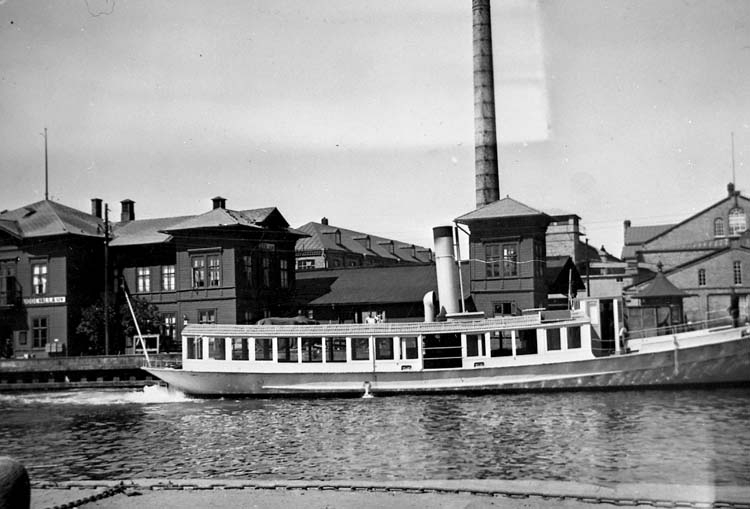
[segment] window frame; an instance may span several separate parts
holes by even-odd
[[[740,260],[734,260],[733,263],[733,285],[742,285],[742,265]]]
[[[48,260],[33,260],[31,263],[31,275],[32,295],[48,295],[49,268],[49,264]],[[37,272],[37,268],[40,268],[39,272]]]
[[[704,268],[700,268],[699,270],[698,268],[698,286],[706,286],[706,271]]]
[[[747,219],[744,210],[740,207],[734,207],[728,212],[727,229],[728,236],[736,236],[740,235],[747,230]]]
[[[724,222],[723,218],[719,217],[720,218],[715,218],[713,223],[714,229],[714,237],[722,237],[726,236],[726,231],[724,226]]]
[[[217,308],[208,308],[206,309],[199,309],[197,313],[198,313],[198,318],[197,323],[202,324],[213,324],[217,323]],[[204,315],[206,318],[208,319],[204,319]]]
[[[31,347],[34,349],[43,349],[49,341],[49,316],[38,316],[36,317],[32,317],[31,321],[32,325],[32,330]]]
[[[147,266],[139,266],[135,268],[136,284],[136,293],[151,293],[151,267]]]
[[[176,265],[172,264],[173,265],[165,265],[161,266],[161,291],[176,291]]]

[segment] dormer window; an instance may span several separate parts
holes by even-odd
[[[729,235],[739,235],[747,230],[746,217],[744,212],[742,208],[737,207],[730,210],[728,218],[728,225]]]
[[[717,237],[723,237],[725,234],[724,226],[724,222],[722,218],[718,218],[714,220],[714,236]]]

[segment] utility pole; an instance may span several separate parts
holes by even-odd
[[[45,126],[44,131],[44,143],[45,165],[45,200],[49,200],[48,183],[48,161],[47,138],[47,129]]]
[[[105,355],[109,355],[109,345],[110,341],[109,334],[110,330],[109,317],[109,271],[108,248],[110,240],[108,212],[108,204],[105,204],[104,211],[104,317]]]

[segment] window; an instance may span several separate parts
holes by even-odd
[[[297,261],[297,270],[302,271],[315,269],[315,264],[314,260],[307,260],[303,259]]]
[[[270,254],[264,253],[262,257],[262,283],[265,288],[271,288],[271,259]]]
[[[37,318],[32,318],[32,328],[33,348],[44,348],[47,343],[48,337],[48,321],[46,317],[41,317]]]
[[[286,337],[288,338],[279,337],[277,340],[278,362],[297,362],[298,358],[297,337]]]
[[[193,257],[191,261],[192,271],[192,283],[193,288],[201,288],[205,287],[205,261],[204,257]]]
[[[34,295],[45,295],[47,292],[47,281],[48,267],[46,262],[37,262],[32,264],[32,290]]]
[[[343,337],[331,337],[325,339],[326,351],[326,362],[346,362],[346,339]]]
[[[718,218],[714,220],[714,236],[717,237],[721,237],[725,235],[724,226],[724,222],[722,218]]]
[[[394,359],[393,342],[393,338],[389,337],[375,337],[375,358],[378,360],[390,360]]]
[[[209,358],[219,360],[225,360],[226,358],[225,338],[213,338],[209,338],[208,346],[209,348]]]
[[[136,267],[136,290],[138,293],[151,292],[150,283],[150,278],[151,274],[150,267]]]
[[[162,316],[163,331],[163,335],[173,340],[175,339],[176,317],[174,313],[163,313]]]
[[[698,272],[698,285],[701,286],[705,286],[706,284],[706,273],[705,269],[699,269]]]
[[[289,288],[289,263],[287,259],[280,259],[280,288]]]
[[[514,302],[495,302],[494,305],[494,312],[495,316],[502,315],[513,315]]]
[[[352,360],[369,360],[369,338],[352,338],[351,342],[352,356]]]
[[[173,291],[176,289],[175,280],[175,265],[167,265],[162,267],[162,291]]]
[[[198,310],[198,323],[203,324],[211,324],[216,323],[216,309],[211,309],[209,310]]]
[[[418,358],[418,337],[400,337],[401,345],[401,359],[405,360]]]
[[[512,335],[511,331],[505,330],[493,331],[490,340],[490,349],[491,357],[506,356],[512,355]]]
[[[561,350],[561,334],[559,328],[551,328],[546,330],[547,350],[550,351]]]
[[[253,272],[253,259],[252,255],[244,255],[242,258],[242,270],[245,282],[248,287],[252,287],[254,283]]]
[[[741,285],[742,283],[742,271],[741,262],[739,261],[734,261],[733,264],[733,276],[734,284],[737,285]]]
[[[484,347],[484,334],[466,334],[467,355],[468,357],[485,356]]]
[[[581,332],[580,327],[567,327],[567,349],[574,349],[581,348]]]
[[[517,253],[515,244],[504,244],[503,247],[503,277],[514,277],[518,275],[517,266]]]
[[[485,246],[486,275],[487,278],[501,277],[500,262],[500,246],[496,244],[489,244]]]
[[[747,229],[745,213],[742,208],[734,208],[729,212],[728,221],[728,225],[729,235],[738,235],[742,233]]]
[[[536,329],[522,329],[517,331],[517,340],[516,351],[517,355],[526,355],[538,353]]]
[[[322,362],[322,338],[302,338],[302,362]]]
[[[272,338],[255,338],[255,360],[260,361],[268,361],[273,360]]]
[[[232,338],[232,360],[249,360],[248,338]]]
[[[207,255],[208,275],[208,285],[211,287],[219,287],[221,284],[220,255]]]
[[[187,359],[202,359],[203,357],[202,346],[203,342],[201,337],[194,337],[192,338],[188,337],[186,341],[187,341]]]
[[[27,331],[19,331],[18,334],[18,341],[19,345],[23,346],[27,345]]]

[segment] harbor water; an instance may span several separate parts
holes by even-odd
[[[350,399],[191,399],[158,386],[139,390],[123,390],[0,394],[0,454],[15,457],[26,465],[33,481],[120,480],[143,478],[167,478],[365,480],[464,479],[547,480],[612,484],[647,483],[750,486],[750,388],[731,388],[523,394],[469,396],[461,395],[385,397]]]

